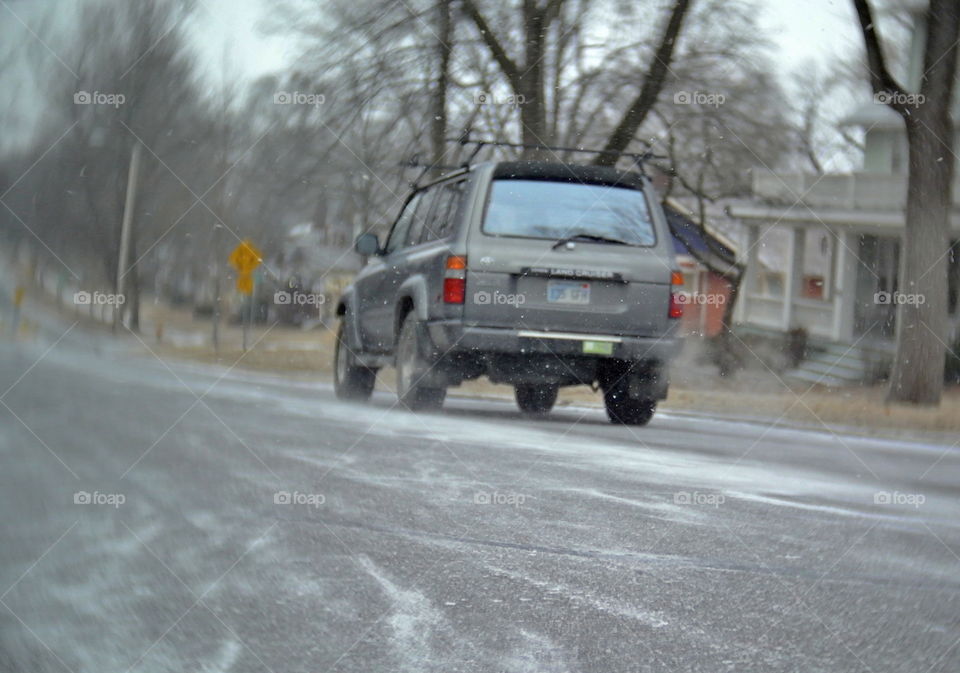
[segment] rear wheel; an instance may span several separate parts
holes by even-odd
[[[360,400],[368,400],[373,392],[376,378],[376,371],[366,367],[361,366],[347,344],[345,331],[347,319],[345,315],[340,324],[336,338],[334,360],[334,385],[335,393],[339,399]]]
[[[419,332],[416,318],[411,314],[405,318],[400,331],[396,351],[397,393],[399,402],[411,410],[434,409],[441,407],[446,397],[446,387],[431,387],[424,384],[424,380],[429,370],[429,365],[421,353]]]
[[[630,398],[629,393],[629,388],[626,377],[609,388],[604,390],[604,399],[607,415],[611,422],[617,424],[642,426],[647,424],[653,417],[657,404],[656,400],[645,398]]]
[[[544,414],[549,412],[555,404],[558,393],[558,386],[554,384],[518,384],[514,386],[516,402],[521,411],[530,414]]]

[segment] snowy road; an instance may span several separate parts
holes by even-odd
[[[0,671],[15,673],[161,671],[312,673],[331,671],[892,671],[960,671],[960,447],[860,438],[664,413],[643,430],[610,426],[598,409],[563,409],[542,420],[524,419],[507,403],[452,398],[443,413],[415,415],[392,407],[394,398],[379,396],[368,406],[338,402],[327,385],[287,382],[266,376],[160,361],[137,349],[108,350],[76,329],[55,345],[0,343]]]

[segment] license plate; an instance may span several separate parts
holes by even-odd
[[[581,305],[590,303],[590,283],[579,281],[562,281],[555,280],[547,282],[547,300],[549,303],[572,304],[579,304]]]
[[[614,345],[612,342],[596,341],[584,341],[582,349],[584,354],[607,355],[612,355]]]

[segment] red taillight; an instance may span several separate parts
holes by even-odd
[[[671,293],[668,316],[675,319],[683,317],[683,305],[679,293]]]
[[[681,294],[677,292],[671,292],[668,314],[669,318],[676,319],[683,317],[683,299]],[[682,272],[674,270],[671,274],[671,285],[675,287],[684,285],[684,277]]]
[[[449,304],[464,304],[466,292],[465,281],[467,265],[467,258],[464,256],[453,255],[446,258],[443,288],[443,302]]]
[[[443,299],[444,303],[453,304],[464,304],[466,291],[465,282],[465,278],[445,278],[443,285]]]

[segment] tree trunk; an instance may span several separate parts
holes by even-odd
[[[948,250],[949,218],[954,159],[948,148],[952,147],[953,131],[949,116],[923,113],[919,109],[912,119],[907,121],[907,133],[909,144],[909,172],[905,230],[900,262],[899,303],[897,310],[897,353],[891,377],[888,399],[892,401],[939,405],[943,383],[946,351]]]
[[[538,64],[532,68],[531,72],[521,77],[520,82],[519,95],[523,97],[520,106],[520,117],[522,128],[522,143],[526,145],[550,145],[552,141],[547,130],[542,81],[538,79],[543,73]],[[552,158],[556,160],[552,152],[528,149],[524,151],[524,158],[547,160]]]
[[[526,145],[550,145],[554,139],[550,135],[547,120],[547,103],[545,93],[545,70],[543,62],[546,56],[546,37],[562,6],[564,0],[550,0],[544,7],[538,7],[534,0],[524,0],[522,9],[523,27],[523,63],[514,60],[508,53],[472,0],[464,0],[463,5],[464,10],[474,23],[482,39],[493,55],[516,97],[520,115],[522,143]],[[524,150],[523,156],[530,159],[557,160],[552,152],[535,149]]]
[[[685,239],[682,232],[671,226],[671,234],[683,243],[692,257],[710,271],[719,275],[730,285],[730,293],[726,303],[721,321],[721,331],[713,339],[713,357],[721,376],[733,376],[740,365],[732,331],[735,308],[739,297],[744,276],[744,267],[728,254],[714,246],[712,236],[705,226],[706,218],[702,192],[698,193],[699,210],[699,221],[694,222],[707,245],[708,251],[703,251],[691,242]]]
[[[432,165],[438,166],[444,163],[444,159],[446,144],[445,139],[447,131],[447,117],[446,106],[449,76],[449,67],[451,56],[452,23],[451,18],[451,0],[440,0],[437,6],[438,18],[437,44],[438,74],[432,100],[433,106],[433,117],[431,124]]]
[[[131,267],[127,278],[125,282],[125,288],[126,300],[123,307],[131,331],[139,334],[140,328],[141,283],[140,274],[133,261],[138,260],[137,253],[137,238],[133,230],[131,231],[130,250]]]
[[[735,375],[738,369],[742,368],[742,363],[739,356],[733,332],[733,318],[741,290],[744,275],[743,268],[738,265],[739,273],[722,276],[730,285],[730,293],[723,313],[721,331],[716,337],[716,347],[715,356],[719,374],[724,377],[729,377]]]
[[[549,29],[542,11],[528,0],[524,5],[524,17],[525,59],[516,82],[517,94],[523,98],[518,98],[522,131],[522,143],[528,145],[552,145],[547,126],[544,73],[543,61],[544,57],[545,32]],[[524,158],[545,160],[556,159],[551,151],[524,150]]]
[[[960,33],[960,7],[955,0],[930,0],[926,13],[926,34],[919,94],[911,93],[893,78],[888,69],[868,0],[853,0],[865,42],[869,78],[873,91],[904,119],[909,147],[909,170],[905,228],[902,245],[897,314],[897,352],[888,393],[888,401],[935,405],[940,403],[945,373],[947,306],[947,268],[949,220],[952,203],[952,185],[955,166],[953,119],[951,115],[952,97],[957,75],[958,37]]]

